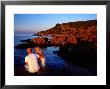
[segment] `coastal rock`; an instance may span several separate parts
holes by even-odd
[[[66,37],[59,36],[55,36],[55,37],[51,39],[50,44],[53,45],[61,45],[65,42],[66,38]]]
[[[22,40],[19,42],[30,42],[31,39],[26,39],[28,40]]]
[[[45,38],[41,37],[36,37],[38,38],[33,38],[31,41],[31,43],[33,43],[37,45],[44,45],[45,43]]]
[[[87,68],[94,72],[95,75],[97,72],[97,49],[95,48],[94,47],[92,44],[88,43],[83,43],[85,44],[76,45],[78,46],[74,45],[68,44],[70,45],[60,47],[59,52],[58,50],[58,55],[62,57],[67,61],[74,64]]]
[[[30,48],[37,46],[45,46],[46,44],[46,39],[43,37],[36,37],[38,38],[34,38],[28,41],[29,42],[24,41],[26,42],[20,44],[14,47],[17,48],[25,48],[32,47]]]
[[[67,38],[67,43],[72,44],[77,44],[77,38],[73,36],[71,36]]]
[[[85,42],[87,43],[88,42],[96,47],[97,45],[97,20],[91,20],[87,21],[82,21],[72,22],[59,24],[59,23],[54,26],[54,27],[49,29],[45,31],[41,31],[36,34],[38,36],[40,36],[35,38],[34,38],[30,40],[25,40],[25,43],[19,45],[19,47],[23,47],[25,46],[27,47],[28,45],[33,46],[39,45],[42,46],[65,46],[69,44],[73,45],[77,45],[81,44]],[[49,39],[45,36],[50,36],[53,38]]]
[[[38,32],[37,34],[40,35],[44,36],[44,35],[48,36],[46,35],[50,35],[56,38],[51,39],[54,40],[51,42],[57,44],[62,43],[58,41],[63,41],[62,37],[64,37],[65,40],[65,37],[69,36],[68,40],[69,42],[75,44],[73,43],[77,44],[77,39],[80,39],[80,41],[87,41],[91,42],[96,45],[97,43],[97,20],[90,20],[88,21],[82,21],[72,22],[59,24],[59,23],[57,24],[52,28],[45,31]],[[59,40],[55,42],[55,40],[57,40],[58,38]],[[56,37],[56,36],[60,36],[61,37]],[[75,38],[73,37],[74,35],[75,37]],[[72,41],[73,40],[75,41]]]

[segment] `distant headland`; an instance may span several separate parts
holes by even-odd
[[[61,24],[57,23],[54,27],[47,30],[38,32],[39,33],[33,34],[39,36],[39,37],[34,38],[16,46],[16,48],[25,48],[25,47],[27,48],[29,46],[33,46],[31,47],[36,46],[64,46],[70,44],[76,45],[81,43],[83,40],[83,42],[87,42],[91,43],[95,48],[97,45],[97,20],[89,20],[87,21],[81,21],[73,22],[63,23]],[[51,38],[52,39],[47,39],[49,38],[45,36],[50,36]]]

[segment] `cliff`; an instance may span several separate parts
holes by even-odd
[[[71,43],[75,43],[76,45],[77,41],[77,40],[84,41],[88,41],[94,43],[96,46],[97,40],[97,20],[91,20],[87,21],[81,21],[73,22],[58,24],[54,25],[56,26],[52,28],[45,31],[38,32],[37,35],[41,35],[42,36],[47,35],[45,36],[50,35],[54,37],[53,40],[60,39],[62,38],[63,39],[59,41],[61,41],[65,40],[70,42]]]
[[[41,31],[36,34],[36,35],[40,35],[40,37],[37,37],[32,39],[27,43],[23,44],[23,45],[21,44],[15,47],[20,48],[21,46],[21,48],[25,45],[27,48],[29,44],[31,48],[31,46],[37,46],[35,45],[42,46],[53,46],[51,45],[58,46],[65,46],[69,44],[70,46],[70,44],[75,45],[82,44],[83,42],[87,42],[91,43],[94,47],[97,47],[97,20],[89,20],[87,21],[83,21],[71,22],[59,24],[57,24],[52,28],[45,31]],[[46,37],[43,36],[52,36],[51,39],[49,39]]]

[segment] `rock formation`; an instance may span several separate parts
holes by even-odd
[[[40,37],[34,38],[30,40],[30,44],[39,45],[51,45],[64,46],[70,44],[78,45],[79,44],[83,41],[89,42],[95,46],[96,48],[97,44],[97,20],[90,20],[88,21],[82,21],[72,22],[59,24],[59,23],[55,25],[56,26],[52,28],[45,31],[41,31],[36,34],[37,35],[42,36]],[[49,36],[49,35],[53,37],[49,40],[51,41],[48,41],[48,38],[42,37],[45,36]],[[21,46],[16,46],[19,47]]]
[[[52,28],[45,31],[38,32],[37,35],[45,36],[50,35],[54,37],[52,40],[52,43],[58,44],[59,42],[57,41],[61,41],[63,42],[66,38],[66,41],[71,43],[76,44],[78,39],[81,41],[88,41],[94,43],[96,46],[97,40],[97,20],[90,20],[88,21],[83,21],[73,22],[58,24],[56,24],[56,26]],[[54,41],[56,40],[57,42]]]

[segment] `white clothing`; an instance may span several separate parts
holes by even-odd
[[[33,73],[37,72],[40,68],[38,62],[38,60],[36,54],[31,53],[30,55],[29,53],[29,55],[25,57],[25,62],[28,62],[28,65],[25,65],[26,70],[31,73]]]

